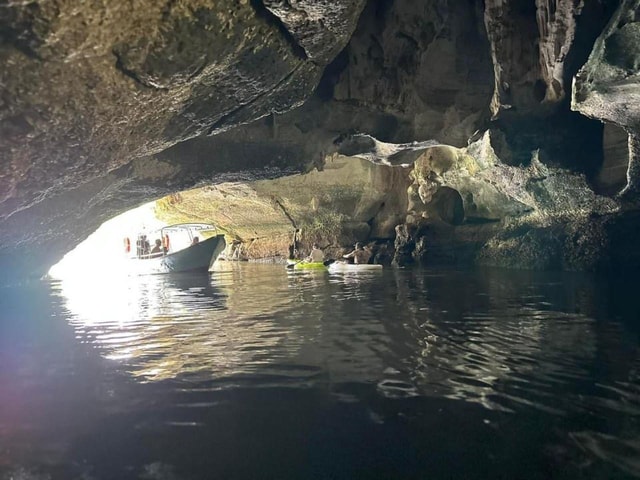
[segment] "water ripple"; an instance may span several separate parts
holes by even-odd
[[[598,290],[587,283],[543,281],[490,274],[413,272],[387,269],[374,275],[331,275],[326,272],[291,272],[279,266],[230,264],[212,275],[159,276],[128,280],[107,289],[86,289],[84,284],[55,284],[53,294],[63,302],[74,346],[82,345],[84,358],[99,357],[107,371],[120,378],[95,387],[103,398],[117,399],[109,412],[145,411],[135,423],[142,432],[166,429],[210,429],[210,413],[219,409],[233,409],[233,397],[250,390],[257,399],[269,391],[286,398],[310,390],[332,406],[366,409],[365,421],[377,426],[397,425],[398,418],[427,418],[420,405],[456,405],[455,411],[479,410],[492,429],[515,428],[508,419],[525,417],[533,425],[542,421],[552,433],[558,431],[588,458],[613,464],[629,475],[639,475],[638,450],[640,399],[638,340],[622,324],[599,312]],[[42,376],[73,375],[81,368],[73,362],[47,364],[36,371],[29,356],[8,344],[0,352],[0,364],[14,366],[2,373],[0,399],[17,416],[22,408],[37,410],[37,399],[56,397],[53,392],[39,392]],[[149,388],[147,402],[122,396],[129,384]],[[13,424],[0,414],[0,435],[9,436]],[[38,347],[25,342],[22,348],[32,353]]]

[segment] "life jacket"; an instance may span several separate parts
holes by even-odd
[[[163,247],[165,252],[168,252],[170,244],[169,234],[165,234],[163,238]]]

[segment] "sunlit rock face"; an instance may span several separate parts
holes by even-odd
[[[602,219],[613,217],[618,211],[620,206],[613,199],[595,194],[584,175],[564,169],[543,165],[535,151],[528,168],[515,168],[501,165],[490,145],[488,132],[482,141],[468,148],[466,152],[479,161],[485,170],[481,176],[513,202],[517,201],[521,209],[506,212],[495,225],[493,231],[487,229],[482,233],[486,240],[475,254],[474,263],[495,266],[538,269],[599,270],[605,269],[609,260],[611,234]]]
[[[619,205],[615,200],[595,193],[583,174],[543,164],[535,151],[528,166],[511,166],[501,160],[493,147],[492,139],[493,131],[487,131],[479,140],[462,149],[444,145],[424,146],[411,166],[410,185],[407,190],[407,213],[405,222],[396,229],[395,263],[401,265],[451,263],[542,269],[596,270],[605,268],[610,261],[611,245],[619,241],[619,231],[629,227],[618,220]],[[374,146],[357,155],[366,157],[380,150]]]
[[[395,226],[404,221],[407,208],[406,190],[409,184],[409,167],[397,168],[384,165],[376,165],[366,160],[333,155],[325,161],[322,170],[315,170],[306,174],[285,176],[277,179],[246,182],[229,182],[183,192],[158,201],[156,208],[158,217],[168,223],[178,223],[204,218],[217,224],[230,239],[227,254],[233,256],[235,245],[240,244],[238,255],[243,259],[260,260],[283,260],[289,255],[289,247],[294,241],[302,256],[309,252],[312,243],[317,242],[328,257],[343,253],[343,249],[357,241],[393,241]]]

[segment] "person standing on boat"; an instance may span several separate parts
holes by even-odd
[[[138,257],[142,256],[143,252],[143,242],[142,235],[138,235],[138,237],[136,241],[136,256]]]
[[[138,257],[141,257],[149,254],[150,246],[149,242],[145,234],[140,234],[136,242],[136,253]]]
[[[371,256],[371,252],[367,249],[363,248],[362,244],[358,241],[355,245],[355,249],[351,252],[342,256],[344,257],[342,258],[349,259],[353,258],[354,264],[367,264]]]
[[[155,242],[155,246],[152,248],[150,253],[155,256],[157,256],[157,254],[161,254],[164,253],[163,247],[162,246],[162,242],[160,239],[156,239]]]
[[[142,244],[143,251],[143,255],[149,255],[150,251],[150,244],[148,239],[146,235],[142,235],[143,241],[143,246]]]
[[[316,242],[312,245],[312,249],[309,255],[305,260],[306,262],[315,263],[322,263],[324,260],[324,254],[322,250],[321,250]]]

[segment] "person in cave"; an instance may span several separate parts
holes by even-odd
[[[139,235],[136,241],[136,256],[139,257],[143,255],[143,239],[142,235]]]
[[[152,248],[150,252],[152,256],[158,256],[158,254],[163,254],[164,250],[162,246],[162,242],[160,239],[156,239],[154,247]]]
[[[310,252],[309,256],[305,258],[305,262],[316,263],[322,263],[324,260],[324,253],[319,247],[317,243],[314,243]]]
[[[353,251],[347,254],[343,255],[343,259],[351,260],[352,258],[354,264],[367,264],[371,256],[371,252],[368,248],[364,248],[360,242],[357,242]]]
[[[141,234],[138,238],[136,243],[137,255],[139,257],[148,255],[150,250],[150,245],[146,235],[145,234]]]

